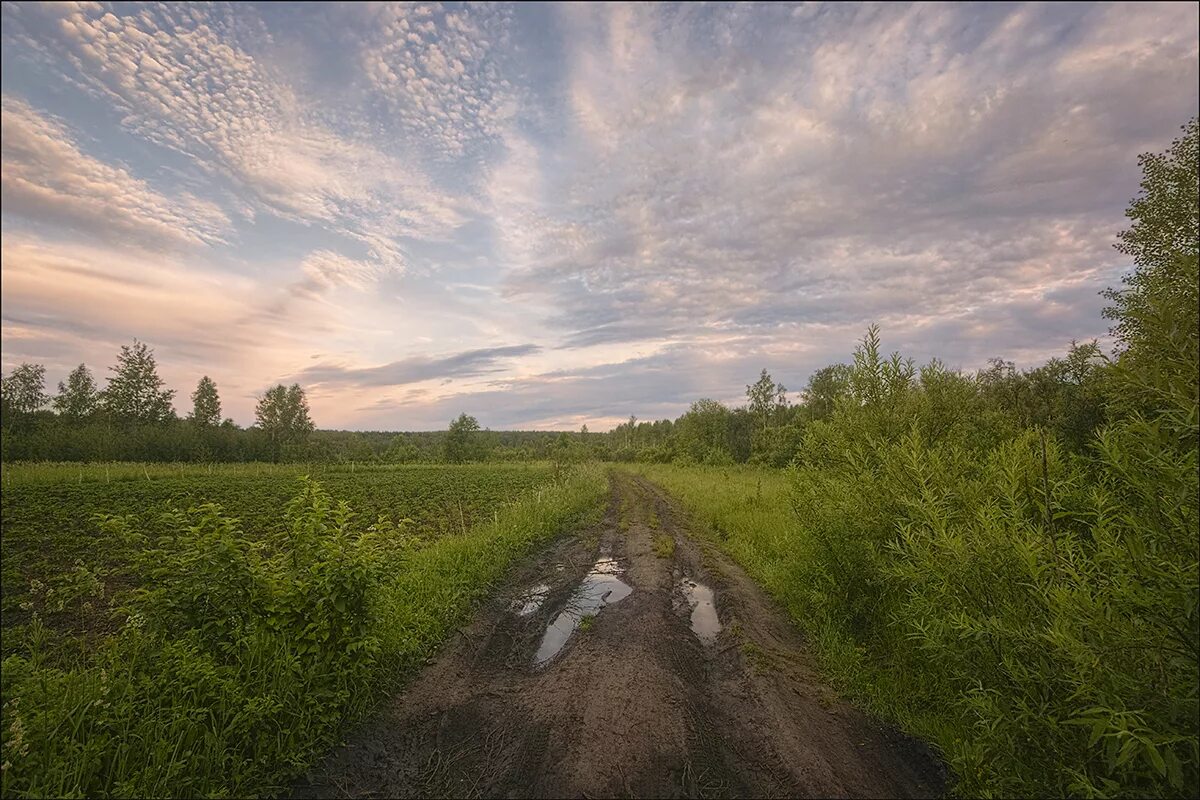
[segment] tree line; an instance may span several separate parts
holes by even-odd
[[[680,418],[648,421],[632,416],[609,432],[494,431],[482,429],[475,417],[463,412],[443,431],[395,433],[315,430],[304,390],[297,384],[270,387],[257,401],[254,426],[245,430],[223,415],[218,386],[208,375],[202,376],[191,395],[191,410],[181,419],[173,407],[174,390],[164,388],[152,349],[137,341],[122,347],[107,384],[102,390],[85,363],[75,367],[51,397],[45,390],[45,366],[23,363],[0,381],[0,421],[3,460],[98,461],[281,461],[408,463],[457,463],[481,461],[585,460],[720,465],[748,463],[782,468],[795,460],[808,425],[829,417],[841,401],[868,402],[873,397],[855,376],[855,364],[838,363],[816,370],[795,398],[765,370],[746,389],[746,404],[731,407],[710,398],[699,398]],[[954,394],[960,403],[955,413],[1005,416],[1018,427],[1041,426],[1053,431],[1074,450],[1081,450],[1106,418],[1103,385],[1110,364],[1095,342],[1072,344],[1067,354],[1034,369],[1018,370],[1012,362],[993,358],[988,368],[969,375],[949,370],[936,361],[917,369],[910,360],[886,359],[880,353],[879,329],[869,328],[864,358],[909,383],[928,390]]]
[[[152,348],[137,339],[131,345],[122,345],[105,386],[100,388],[91,370],[83,363],[71,371],[52,397],[46,392],[44,364],[22,363],[0,381],[0,430],[3,460],[107,461],[112,460],[161,461],[205,461],[280,460],[301,454],[314,427],[304,390],[297,384],[272,386],[257,401],[254,427],[242,430],[229,418],[223,418],[218,387],[208,375],[202,376],[191,395],[192,410],[181,420],[172,405],[176,391],[164,387]]]

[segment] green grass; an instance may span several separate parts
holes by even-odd
[[[654,552],[658,558],[670,558],[674,555],[676,544],[674,538],[668,535],[663,534],[654,536],[653,545]]]
[[[678,498],[696,522],[695,530],[731,556],[782,605],[808,636],[825,674],[842,695],[942,750],[956,777],[955,792],[964,796],[1191,796],[1196,778],[1195,660],[1183,646],[1168,664],[1173,673],[1146,672],[1133,661],[1175,646],[1165,634],[1147,629],[1173,617],[1146,600],[1180,584],[1174,576],[1191,570],[1194,603],[1195,561],[1156,563],[1146,551],[1136,560],[1147,577],[1141,580],[1119,560],[1121,540],[1112,531],[1140,520],[1103,508],[1093,539],[1060,537],[1047,543],[1038,514],[996,522],[1004,484],[962,482],[961,496],[979,505],[978,517],[957,514],[942,496],[903,499],[910,484],[864,486],[863,480],[840,484],[815,470],[794,473],[734,467],[631,466]],[[1037,448],[1016,443],[984,467],[1003,477],[1021,473],[1010,463],[1025,457],[1035,475],[1041,464]],[[1062,503],[1111,502],[1101,492],[1069,494],[1082,480],[1057,478]],[[861,531],[869,525],[897,531],[898,543],[868,551]],[[744,656],[759,668],[766,664],[760,653],[744,647]],[[942,466],[933,460],[907,459],[917,467]],[[1093,518],[1062,514],[1068,525]]]
[[[6,465],[0,512],[3,527],[0,616],[7,627],[25,620],[34,609],[51,628],[80,634],[105,628],[102,612],[115,591],[132,588],[134,580],[128,569],[130,555],[119,542],[102,535],[92,517],[98,513],[134,514],[141,524],[150,524],[168,506],[185,508],[206,503],[218,503],[226,514],[237,519],[246,538],[263,542],[283,532],[287,524],[281,510],[295,494],[305,467],[294,465],[179,465],[103,464],[89,465]],[[549,465],[494,465],[429,465],[326,468],[312,474],[335,497],[348,502],[365,525],[383,518],[396,525],[408,519],[407,532],[425,541],[465,530],[492,516],[500,506],[551,480]],[[4,641],[3,654],[13,653],[21,638],[10,630]],[[106,597],[89,593],[97,581],[105,587]]]
[[[134,593],[116,611],[121,623],[112,634],[66,658],[59,647],[52,658],[54,632],[34,613],[18,648],[3,663],[3,796],[249,796],[275,793],[332,743],[346,722],[368,711],[375,700],[413,674],[518,558],[559,532],[599,518],[607,488],[605,472],[597,466],[579,466],[556,482],[530,487],[511,502],[499,503],[465,530],[426,542],[410,535],[406,525],[369,525],[313,485],[289,503],[271,508],[285,523],[283,533],[256,538],[212,505],[149,520],[136,516],[112,517],[100,524],[101,535],[129,547],[132,572],[146,591]]]

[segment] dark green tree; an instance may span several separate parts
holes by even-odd
[[[3,408],[2,413],[7,423],[28,416],[45,405],[50,400],[45,391],[45,366],[38,364],[22,363],[0,381],[0,396]]]
[[[82,363],[68,375],[65,382],[58,382],[58,393],[53,402],[55,409],[62,417],[75,422],[81,421],[93,415],[99,407],[100,395],[91,371]]]
[[[851,368],[845,364],[833,364],[816,371],[811,377],[804,392],[806,406],[812,419],[824,419],[832,414],[839,399],[849,394]]]
[[[267,435],[273,458],[278,459],[284,446],[297,445],[303,443],[315,427],[311,419],[309,407],[303,389],[297,384],[293,384],[289,387],[279,384],[267,390],[257,403],[255,414],[256,426]]]
[[[113,419],[123,423],[159,423],[175,417],[172,402],[175,391],[162,388],[164,383],[158,374],[153,352],[145,343],[135,340],[133,344],[122,346],[116,365],[110,369],[114,373],[102,395],[103,408]]]
[[[1104,313],[1115,322],[1112,332],[1118,338],[1122,376],[1134,371],[1140,375],[1118,405],[1128,411],[1149,412],[1161,408],[1164,397],[1193,389],[1200,352],[1197,332],[1200,327],[1200,210],[1200,124],[1195,117],[1183,127],[1183,135],[1163,154],[1144,153],[1139,159],[1143,172],[1140,195],[1132,201],[1126,213],[1132,221],[1130,228],[1120,233],[1117,250],[1132,257],[1134,270],[1123,279],[1124,287],[1104,292],[1112,303]]]
[[[221,418],[221,406],[217,387],[214,381],[207,376],[203,376],[198,382],[196,390],[192,393],[193,409],[187,418],[194,423],[203,426],[216,426],[220,424]]]
[[[700,463],[719,464],[730,463],[734,459],[729,447],[729,432],[731,420],[731,412],[724,404],[709,398],[703,398],[692,403],[688,411],[676,422],[676,437],[679,450],[689,459]]]
[[[781,384],[776,384],[765,368],[761,372],[760,377],[756,383],[746,387],[746,393],[748,400],[748,411],[754,419],[756,430],[765,431],[772,423],[779,411],[787,407],[786,388]]]
[[[444,448],[446,460],[452,463],[461,463],[472,459],[476,454],[475,435],[480,429],[479,423],[475,417],[463,413],[450,423],[445,440]]]

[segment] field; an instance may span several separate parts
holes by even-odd
[[[301,477],[310,473],[334,497],[347,502],[359,520],[369,525],[382,518],[396,525],[408,519],[407,534],[426,539],[469,528],[481,512],[490,516],[497,506],[548,480],[551,468],[539,465],[487,466],[340,467],[312,470],[302,465],[113,465],[21,465],[4,467],[2,511],[4,537],[3,604],[6,626],[28,619],[34,609],[49,626],[87,634],[106,627],[107,602],[99,604],[91,593],[104,590],[111,602],[111,589],[130,586],[130,555],[119,539],[103,536],[93,517],[97,514],[132,514],[140,524],[148,524],[170,506],[183,509],[213,502],[238,521],[243,535],[251,541],[265,541],[286,529],[285,504],[296,495]],[[5,636],[4,655],[20,645],[20,635]]]
[[[429,466],[326,469],[306,479],[303,468],[272,466],[16,466],[6,466],[3,474],[4,796],[37,796],[251,794],[267,792],[306,763],[341,725],[423,660],[511,561],[539,541],[586,518],[596,508],[606,483],[601,469],[582,467],[555,479],[548,465]]]

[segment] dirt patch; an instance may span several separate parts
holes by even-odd
[[[653,484],[618,474],[614,479],[608,512],[602,525],[557,543],[524,567],[415,681],[293,789],[295,797],[922,797],[943,793],[945,770],[924,747],[876,723],[841,701],[818,679],[800,636],[779,608],[730,560],[687,536],[687,519]]]

